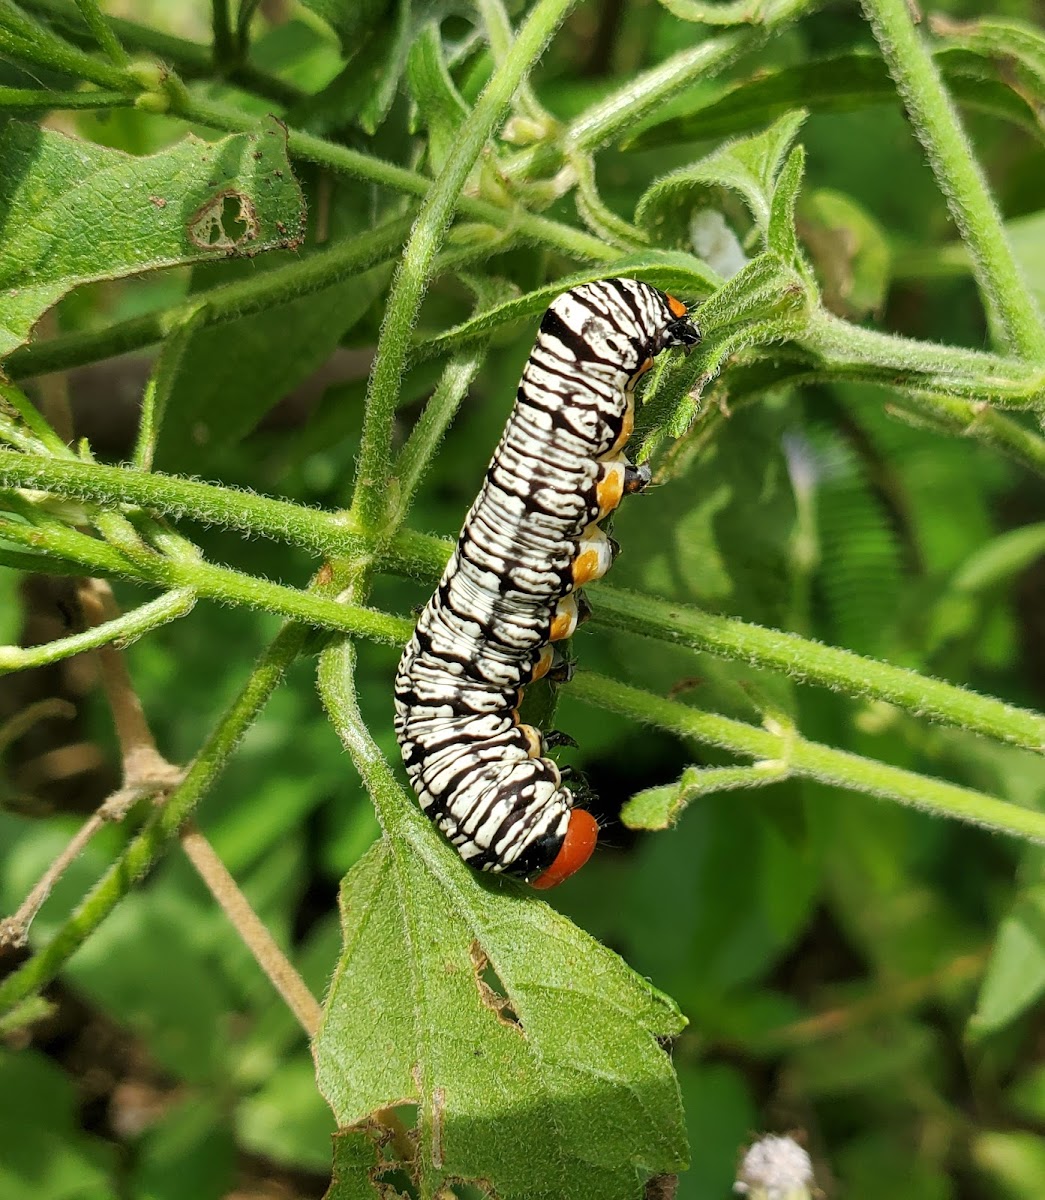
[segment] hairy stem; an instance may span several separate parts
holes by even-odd
[[[352,509],[367,530],[379,526],[384,516],[386,484],[390,474],[392,422],[413,329],[436,254],[455,211],[461,191],[483,147],[506,112],[516,90],[567,13],[572,0],[540,0],[527,17],[505,59],[488,82],[441,171],[424,198],[391,289],[368,392]]]
[[[1045,843],[1045,813],[1011,804],[998,798],[805,740],[795,731],[767,722],[768,728],[760,728],[704,711],[583,671],[573,679],[571,695],[602,708],[747,757],[782,764],[789,773],[896,802],[1036,842]]]
[[[912,713],[956,725],[1039,752],[1045,747],[1045,717],[918,673],[802,638],[693,608],[599,584],[592,587],[597,623],[747,662],[850,695],[883,700]],[[268,536],[331,557],[369,557],[376,548],[347,514],[321,512],[288,502],[173,477],[0,450],[0,485],[38,488],[60,496],[113,505],[139,504],[155,511]],[[409,636],[410,622],[366,609],[355,609],[216,566],[181,564],[179,584],[197,588],[200,594],[265,608],[266,598],[277,612],[300,616],[316,624],[390,641]],[[452,548],[449,542],[404,529],[379,553],[379,567],[432,582],[440,575]],[[94,568],[134,578],[144,578],[102,542],[76,534],[56,548],[75,561],[78,553],[97,548],[105,559]],[[50,549],[41,531],[22,527],[24,543]]]
[[[915,26],[908,0],[863,0],[863,6],[918,137],[926,150],[934,172],[962,238],[971,253],[975,275],[996,340],[1019,355],[1038,362],[1045,362],[1045,330],[1037,307],[1017,263],[1002,220],[978,162],[966,138],[956,110],[944,86],[922,32]]]
[[[190,612],[195,602],[195,596],[191,589],[180,589],[165,594],[139,608],[104,623],[50,643],[28,647],[0,646],[0,674],[46,665],[114,642],[125,644]]]

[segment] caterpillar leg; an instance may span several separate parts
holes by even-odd
[[[571,679],[574,671],[574,664],[565,658],[557,648],[549,644],[542,647],[532,673],[531,681],[546,677],[557,683],[566,683]]]
[[[596,486],[596,501],[598,508],[598,514],[594,520],[601,521],[618,507],[623,497],[643,491],[649,484],[652,478],[649,466],[645,463],[636,469],[623,454],[617,454],[613,458],[605,460],[601,463],[599,477]]]
[[[549,636],[549,642],[561,641],[569,638],[577,627],[579,615],[576,595],[568,594],[558,602],[553,614]]]
[[[614,556],[613,542],[597,525],[591,525],[585,531],[578,544],[578,552],[572,564],[572,576],[574,588],[578,588],[591,581],[600,578],[610,569]]]
[[[637,468],[626,462],[624,485],[624,494],[629,495],[644,491],[652,481],[652,473],[648,463],[643,463]]]

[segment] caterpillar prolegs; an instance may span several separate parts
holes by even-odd
[[[536,729],[519,721],[523,687],[550,671],[556,656],[551,644],[571,636],[579,617],[577,589],[607,572],[614,546],[598,525],[628,495],[649,483],[648,468],[634,469],[622,452],[634,425],[634,386],[664,348],[696,344],[701,336],[682,302],[642,282],[617,278],[583,285],[559,296],[545,313],[508,422],[442,578],[401,658],[395,682],[395,727],[407,773],[423,808],[472,867],[524,877],[538,888],[554,886],[585,864],[597,840],[598,822],[575,802]]]

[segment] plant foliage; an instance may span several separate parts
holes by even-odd
[[[17,1198],[291,1196],[611,1200],[725,1197],[754,1130],[803,1131],[820,1188],[850,1197],[1037,1197],[1045,1158],[1045,1075],[1033,1059],[1045,987],[1042,555],[1045,255],[1040,190],[1045,39],[1021,4],[978,21],[957,10],[918,27],[905,0],[864,0],[864,11],[797,0],[609,4],[304,0],[300,5],[134,4],[133,21],[91,0],[0,0],[0,673],[0,912],[0,1195]],[[403,789],[391,727],[391,675],[411,617],[437,580],[503,424],[539,315],[562,290],[612,273],[647,279],[696,305],[701,345],[658,364],[643,394],[632,457],[650,463],[658,486],[622,507],[613,530],[625,551],[571,650],[580,668],[568,686],[532,688],[527,705],[579,744],[561,753],[591,788],[605,847],[553,900],[465,868]]]

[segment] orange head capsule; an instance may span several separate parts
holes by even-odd
[[[536,889],[544,890],[558,885],[585,865],[594,850],[597,841],[599,826],[595,818],[584,809],[576,808],[571,810],[566,834],[559,852],[550,866],[529,885]]]

